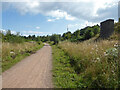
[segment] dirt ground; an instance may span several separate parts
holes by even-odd
[[[8,70],[3,73],[2,74],[2,88],[53,88],[52,79],[52,71],[51,73],[52,67],[52,51],[51,47],[47,44],[45,44],[45,46],[39,50],[34,54],[31,54],[33,55],[27,57],[23,60],[18,63]]]

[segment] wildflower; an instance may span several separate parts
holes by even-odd
[[[94,62],[99,62],[100,60],[100,58],[99,57],[95,59]]]
[[[95,59],[100,60],[100,58],[98,57]]]
[[[98,61],[94,60],[95,63]]]
[[[15,54],[12,50],[10,53],[11,54]]]
[[[115,45],[114,43],[114,47],[118,48],[117,47],[119,46],[117,42]]]
[[[114,73],[114,70],[112,70],[112,73]]]
[[[91,49],[94,50],[94,48]]]
[[[97,44],[94,46],[97,47]]]
[[[98,52],[98,49],[96,49],[96,52]]]
[[[92,54],[92,52],[89,53]]]
[[[105,51],[104,54],[104,56],[107,56],[108,55]]]

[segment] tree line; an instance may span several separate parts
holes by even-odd
[[[89,26],[88,26],[82,29],[79,29],[72,33],[69,31],[65,33],[63,33],[63,35],[54,34],[51,36],[49,36],[50,40],[55,42],[53,43],[56,44],[60,41],[63,41],[68,40],[72,42],[78,42],[86,40],[91,38],[100,33],[100,26],[98,25],[96,25],[91,27]]]
[[[73,33],[72,33],[69,31],[65,33],[62,34],[64,35],[59,34],[55,34],[44,36],[37,36],[33,35],[25,36],[21,36],[19,32],[15,33],[17,34],[13,34],[12,35],[11,30],[6,30],[8,31],[4,34],[3,32],[0,32],[0,33],[2,37],[2,41],[4,42],[19,43],[25,42],[28,41],[35,41],[39,42],[40,41],[44,42],[49,41],[53,41],[54,43],[52,44],[56,44],[60,41],[69,40],[73,42],[80,41],[82,41],[90,38],[94,36],[100,32],[100,30],[99,25],[94,25],[96,26],[90,27],[89,26],[84,28],[80,30],[79,29],[77,30]]]
[[[72,42],[80,42],[91,38],[95,36],[100,33],[100,27],[99,25],[95,25],[93,26],[88,26],[82,29],[79,29],[72,33],[70,31],[66,32],[61,35],[62,34],[55,34],[44,36],[37,36],[33,35],[25,36],[21,36],[19,32],[15,33],[17,34],[13,34],[12,35],[11,30],[7,30],[6,34],[5,34],[2,32],[0,32],[0,33],[2,37],[2,41],[4,42],[19,43],[25,42],[28,41],[37,41],[37,42],[41,41],[44,42],[51,41],[55,42],[52,44],[56,44],[60,41],[63,41],[68,40]],[[118,23],[116,23],[114,24],[114,28],[115,32],[118,32],[119,31],[120,23],[119,21]]]

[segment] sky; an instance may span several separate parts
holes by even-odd
[[[45,35],[60,34],[67,32],[67,28],[68,26],[68,30],[72,32],[76,31],[77,29],[81,29],[87,26],[92,26],[98,24],[103,21],[107,19],[114,19],[116,23],[118,20],[118,1],[120,0],[76,0],[76,2],[65,0],[64,1],[52,0],[53,1],[48,0],[44,1],[38,0],[30,1],[32,0],[15,0],[17,1],[12,0],[10,3],[10,0],[7,0],[7,2],[2,1],[2,30],[5,31],[9,29],[10,29],[13,34],[16,34],[16,32],[20,32],[20,34],[26,36],[35,34],[36,36],[40,35],[41,36]]]

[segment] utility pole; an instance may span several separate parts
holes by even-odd
[[[68,31],[68,24],[67,26],[67,33]]]

